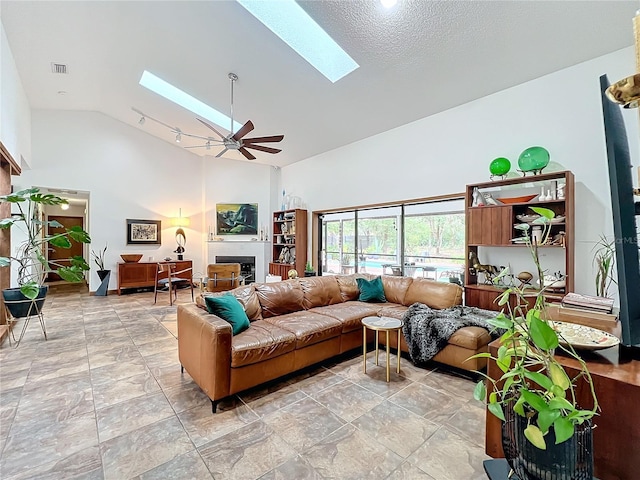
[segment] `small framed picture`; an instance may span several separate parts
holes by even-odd
[[[127,219],[127,245],[161,245],[161,221],[149,220]]]

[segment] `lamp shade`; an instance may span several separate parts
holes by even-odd
[[[189,218],[183,217],[175,217],[171,219],[173,226],[180,227],[187,227],[191,224]]]

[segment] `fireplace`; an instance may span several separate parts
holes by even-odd
[[[256,256],[219,256],[215,255],[215,263],[239,263],[241,266],[241,274],[245,280],[244,279],[244,283],[247,284],[254,283],[256,280]]]

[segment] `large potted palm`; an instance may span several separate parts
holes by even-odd
[[[47,234],[47,227],[64,227],[59,222],[42,220],[42,205],[60,205],[68,203],[67,200],[52,194],[41,193],[38,188],[31,188],[0,197],[0,203],[9,203],[16,207],[17,212],[12,213],[11,217],[0,220],[0,229],[7,229],[15,226],[26,237],[16,250],[15,256],[0,257],[0,267],[8,267],[13,262],[17,263],[17,288],[3,289],[3,296],[8,309],[14,317],[19,318],[40,313],[48,288],[43,282],[48,273],[57,273],[64,281],[79,282],[83,280],[85,271],[90,267],[82,256],[75,256],[70,259],[70,265],[63,265],[57,262],[48,260],[47,253],[49,246],[66,249],[71,248],[73,242],[90,243],[90,238],[87,232],[77,226],[66,228],[64,232],[53,234]]]
[[[553,327],[553,323],[547,320],[545,296],[544,273],[539,261],[537,243],[526,240],[541,282],[537,292],[520,285],[507,288],[497,301],[504,309],[495,319],[489,321],[493,326],[504,330],[497,354],[483,353],[473,356],[492,359],[503,374],[497,381],[485,374],[491,388],[488,397],[485,381],[479,381],[473,395],[477,400],[486,401],[489,412],[502,420],[502,444],[507,461],[520,479],[591,479],[593,475],[593,463],[591,419],[598,412],[598,404],[592,379],[585,362],[569,343]],[[542,245],[548,240],[554,212],[546,208],[531,207],[541,217],[535,222],[543,226]],[[570,376],[557,359],[557,351],[576,359],[580,367],[577,375]],[[590,390],[592,401],[591,408],[582,408],[576,401],[577,389],[586,386]],[[493,280],[498,281],[507,274],[506,269]],[[522,224],[520,228],[527,233],[530,225]]]

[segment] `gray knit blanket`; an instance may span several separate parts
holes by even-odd
[[[405,313],[403,317],[404,324],[402,328],[412,361],[417,364],[424,363],[431,359],[446,346],[450,337],[459,329],[466,326],[475,326],[485,328],[494,339],[504,332],[496,329],[488,323],[487,319],[496,318],[497,312],[473,307],[457,306],[446,309],[433,309],[421,303],[413,303]]]

